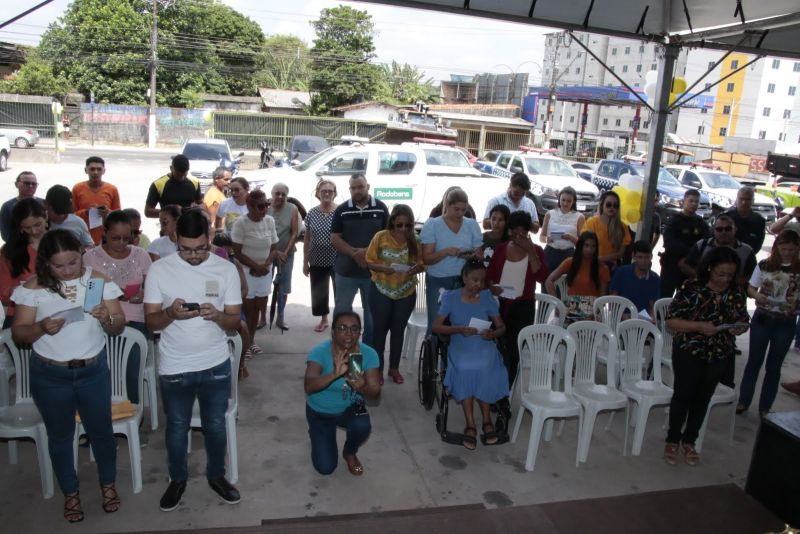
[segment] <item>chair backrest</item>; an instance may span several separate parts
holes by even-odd
[[[535,296],[535,313],[534,324],[551,324],[559,326],[563,326],[566,315],[566,307],[562,301],[551,295],[537,293]]]
[[[427,312],[426,297],[425,272],[417,274],[416,300],[414,312],[419,313],[425,314]]]
[[[654,304],[654,311],[656,324],[662,336],[663,344],[663,352],[671,357],[673,338],[673,333],[666,325],[667,314],[668,308],[673,299],[670,297],[658,299]]]
[[[616,355],[618,351],[616,334],[607,325],[594,321],[579,321],[570,325],[567,330],[575,342],[575,367],[572,380],[575,385],[582,384],[596,384],[595,372],[597,367],[598,351],[607,350],[607,354]],[[615,357],[607,358],[607,371],[606,382],[609,387],[616,388],[616,366]]]
[[[139,379],[137,385],[139,403],[137,407],[137,412],[142,412],[143,386],[144,370],[147,359],[149,346],[145,337],[141,332],[131,327],[125,327],[122,333],[116,336],[106,335],[106,349],[111,380],[112,402],[119,402],[128,398],[127,389],[127,366],[131,351],[134,346],[138,347],[140,357],[138,375]]]
[[[518,335],[518,344],[520,356],[528,358],[530,371],[527,391],[542,390],[552,390],[553,386],[552,376],[555,357],[560,346],[565,345],[565,369],[572,369],[575,355],[575,344],[572,338],[566,330],[560,326],[536,324],[524,327]],[[570,393],[572,389],[571,381],[566,380],[565,385],[565,393]]]
[[[624,314],[628,313],[631,319],[637,318],[638,312],[637,308],[630,300],[624,297],[611,295],[607,295],[596,298],[593,304],[593,314],[596,321],[601,322],[610,327],[613,332],[617,332],[617,328],[621,321]]]
[[[568,274],[564,274],[555,281],[556,295],[562,302],[565,302],[568,296],[567,275]]]
[[[662,383],[661,372],[661,353],[663,346],[662,336],[655,325],[648,321],[637,319],[633,319],[620,322],[617,332],[620,354],[625,360],[621,363],[620,374],[621,382],[634,382],[642,380],[642,371],[645,347],[648,338],[652,339],[653,369],[653,382]]]
[[[7,329],[2,332],[2,338],[13,362],[15,368],[16,378],[16,403],[27,402],[33,402],[30,384],[30,358],[32,354],[32,345],[19,345],[13,340],[11,329]]]
[[[233,333],[233,335],[228,335],[227,339],[230,352],[231,364],[231,395],[229,405],[229,409],[233,410],[235,414],[238,410],[238,372],[242,350],[242,340],[238,333]]]

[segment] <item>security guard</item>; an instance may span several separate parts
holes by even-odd
[[[661,258],[661,297],[672,297],[675,291],[684,281],[685,277],[678,267],[679,260],[685,257],[693,245],[699,240],[708,237],[710,233],[708,224],[696,213],[699,205],[700,197],[699,191],[694,189],[688,189],[684,195],[682,212],[674,215],[668,221],[663,235],[664,243],[664,251],[660,254]]]

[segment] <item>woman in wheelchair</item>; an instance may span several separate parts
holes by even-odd
[[[495,341],[505,333],[505,326],[500,316],[498,304],[484,285],[486,270],[482,260],[471,260],[466,263],[461,274],[464,287],[447,291],[442,295],[441,304],[433,324],[432,333],[450,335],[447,372],[443,383],[453,398],[462,405],[466,422],[464,432],[463,447],[473,451],[477,444],[477,433],[474,414],[474,400],[478,401],[482,418],[483,441],[488,445],[496,444],[499,438],[491,419],[490,406],[508,395],[508,375]],[[481,325],[475,325],[473,320],[483,321]]]

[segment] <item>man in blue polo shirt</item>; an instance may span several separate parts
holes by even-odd
[[[616,269],[609,286],[610,294],[624,297],[632,301],[640,313],[646,312],[650,318],[654,318],[653,305],[660,295],[660,277],[651,270],[652,260],[652,252],[648,242],[641,240],[633,243],[633,262]]]
[[[363,343],[372,347],[373,323],[369,306],[370,273],[365,258],[366,250],[375,234],[386,227],[389,216],[388,210],[385,204],[369,195],[369,185],[364,174],[355,174],[350,178],[349,185],[351,199],[338,206],[333,215],[331,226],[331,244],[338,251],[334,266],[335,280],[335,303],[334,316],[345,311],[352,311],[352,304],[357,292],[360,292],[364,321]]]

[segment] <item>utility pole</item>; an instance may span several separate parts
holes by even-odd
[[[156,82],[157,60],[157,37],[158,33],[157,28],[157,0],[153,0],[153,22],[151,38],[150,80],[149,97],[148,144],[149,148],[154,148],[156,144]]]
[[[552,132],[552,128],[553,114],[555,110],[555,99],[557,76],[557,72],[558,51],[566,32],[562,32],[556,39],[555,49],[552,56],[552,73],[548,100],[547,117],[545,122],[544,141],[544,148],[549,148],[550,133]]]

